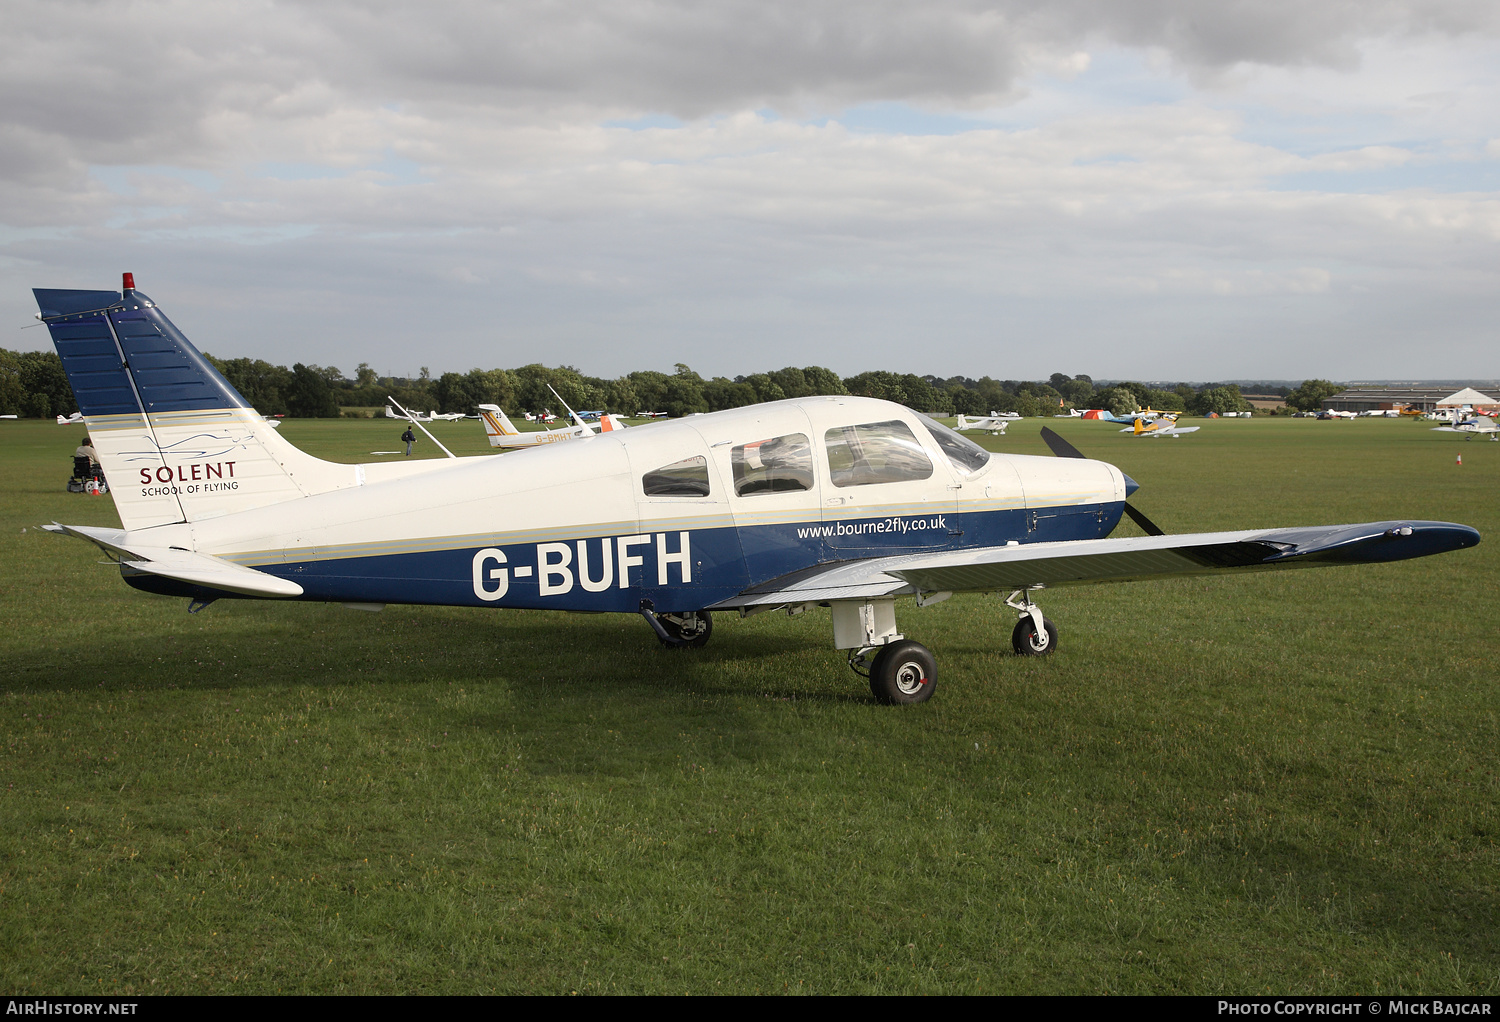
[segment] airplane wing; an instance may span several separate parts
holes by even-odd
[[[576,425],[579,427],[592,433],[595,430],[575,411],[574,411],[549,382],[548,388],[563,405]]]
[[[60,525],[56,523],[42,528],[52,532],[90,540],[125,566],[138,571],[205,587],[257,597],[292,597],[303,594],[303,588],[294,582],[217,557],[176,548],[149,547],[129,542],[125,531],[104,528]]]
[[[941,592],[1006,591],[1213,574],[1229,571],[1263,570],[1393,561],[1475,546],[1480,533],[1465,525],[1431,521],[1385,522],[1254,531],[1193,534],[995,546],[936,554],[915,554],[828,563],[758,584],[708,609],[748,608]]]

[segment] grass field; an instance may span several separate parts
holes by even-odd
[[[828,615],[721,617],[703,651],[663,650],[636,618],[393,606],[378,615],[319,605],[224,600],[190,617],[185,603],[131,591],[91,546],[36,530],[42,522],[118,525],[110,500],[63,492],[80,429],[26,421],[0,423],[0,608],[0,988],[15,993],[423,992],[1171,993],[1500,992],[1500,765],[1500,570],[1500,444],[1464,441],[1407,421],[1218,421],[1181,440],[1133,440],[1100,423],[1049,422],[1086,453],[1114,463],[1143,484],[1135,503],[1171,532],[1423,517],[1473,524],[1487,540],[1470,551],[1392,565],[1054,591],[1042,603],[1060,630],[1060,652],[1040,663],[1008,654],[1013,615],[994,598],[962,596],[928,609],[899,606],[901,629],[936,652],[942,684],[933,702],[914,708],[879,707],[831,647]],[[395,447],[401,426],[380,420],[289,421],[282,432],[312,454],[348,462]],[[1003,452],[1046,454],[1034,419],[985,444]],[[430,426],[460,454],[489,450],[473,421]]]

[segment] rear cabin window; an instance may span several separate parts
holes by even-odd
[[[731,460],[735,494],[742,496],[779,492],[811,490],[813,483],[813,465],[810,441],[804,433],[781,436],[732,448]]]
[[[642,479],[644,495],[649,496],[677,496],[698,497],[710,495],[710,487],[706,457],[699,455],[676,462],[646,473]]]
[[[933,421],[925,421],[924,424],[957,473],[962,477],[967,477],[977,472],[986,465],[990,457],[990,453],[969,439],[941,424]]]
[[[836,487],[845,487],[892,482],[921,480],[929,478],[933,472],[932,463],[909,427],[899,419],[882,422],[839,427],[826,431],[825,436],[831,479]]]

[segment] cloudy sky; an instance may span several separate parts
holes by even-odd
[[[790,364],[1025,379],[1061,372],[1148,379],[1500,377],[1500,5],[1488,0],[1049,0],[883,2],[610,0],[606,2],[8,0],[0,79],[0,313],[12,348],[45,348],[29,287],[115,287],[125,269],[205,351],[405,374],[546,362],[605,376],[685,362],[705,375],[751,373]]]

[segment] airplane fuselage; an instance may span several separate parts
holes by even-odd
[[[151,531],[156,545],[172,545],[172,530],[190,531],[191,548],[297,582],[306,600],[375,604],[404,603],[637,612],[645,599],[662,611],[701,610],[773,578],[832,561],[1021,543],[1103,538],[1118,524],[1126,494],[1122,473],[1103,462],[992,454],[976,469],[949,458],[923,417],[900,405],[865,397],[796,399],[706,415],[505,455],[429,463],[419,475],[373,482]],[[910,437],[901,466],[855,469],[846,441],[872,425]],[[194,596],[191,586],[155,575],[132,574],[129,583],[147,591]],[[791,468],[781,477],[759,478],[774,461],[773,443]],[[171,475],[192,479],[194,467],[168,465]]]

